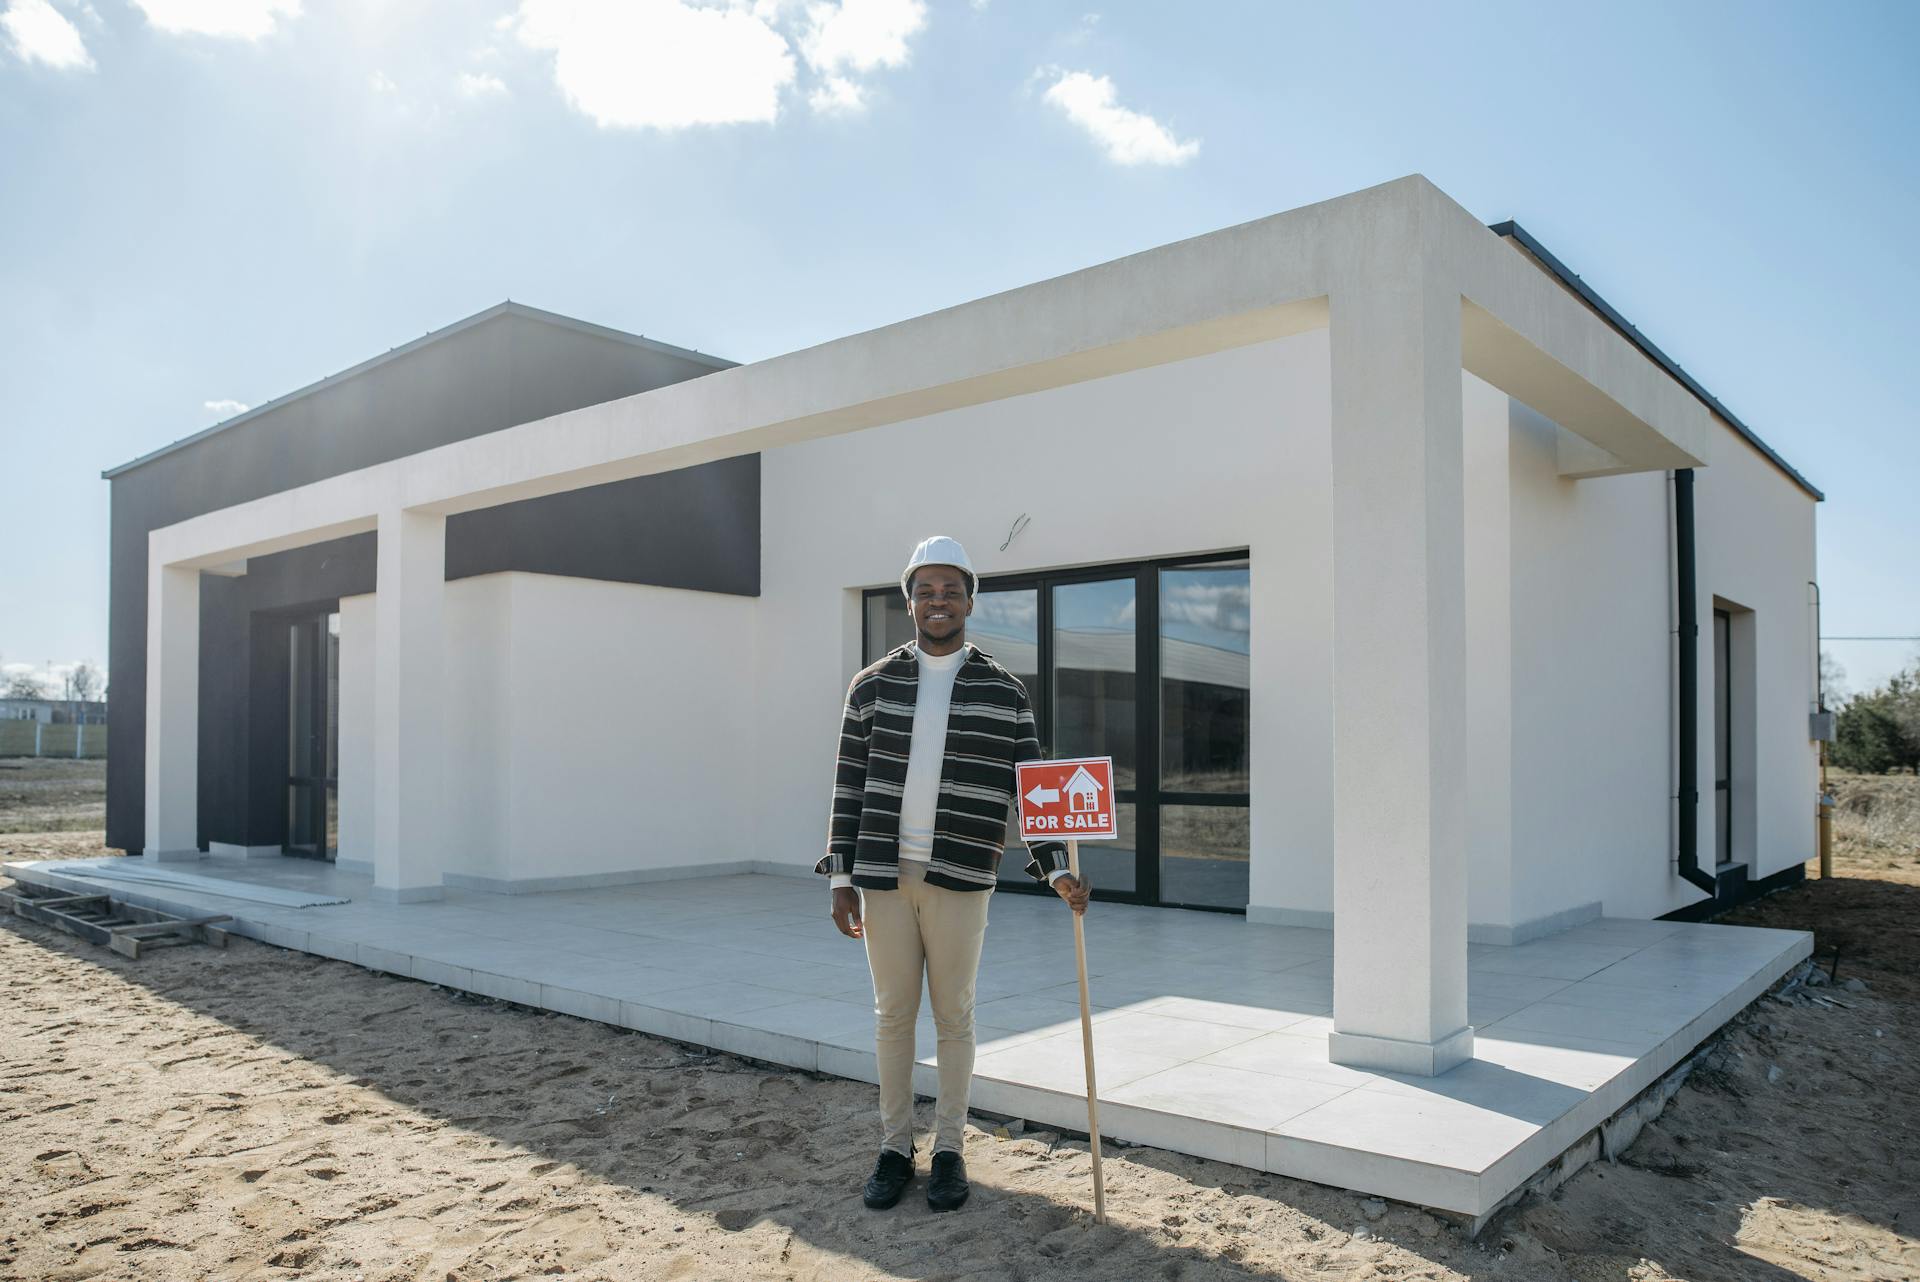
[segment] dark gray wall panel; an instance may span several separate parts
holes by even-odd
[[[713,364],[508,309],[118,474],[112,482],[108,653],[113,704],[109,728],[107,845],[137,851],[144,845],[144,747],[147,533],[193,516],[466,438],[713,372]],[[736,593],[757,593],[759,573],[759,467],[751,456],[463,515],[449,522],[449,577],[515,569]],[[373,586],[341,586],[371,573],[372,535],[351,539],[254,561],[239,580],[202,579],[201,838],[257,845],[266,805],[244,764],[266,751],[248,715],[257,695],[270,694],[274,677],[254,670],[263,657],[254,642],[253,612],[329,601]]]
[[[447,532],[447,577],[452,580],[506,569],[751,595],[759,592],[759,457],[750,455],[449,517]]]

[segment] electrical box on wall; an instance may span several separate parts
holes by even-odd
[[[1810,738],[1815,741],[1830,742],[1834,739],[1836,714],[1832,711],[1823,710],[1810,713]]]

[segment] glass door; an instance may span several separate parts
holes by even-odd
[[[337,850],[338,704],[339,615],[335,613],[297,620],[289,624],[288,742],[287,815],[284,849],[291,854],[332,860]]]

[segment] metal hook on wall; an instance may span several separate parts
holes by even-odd
[[[1000,546],[999,550],[1005,552],[1018,534],[1031,522],[1028,514],[1022,513],[1014,522],[1005,541]]]

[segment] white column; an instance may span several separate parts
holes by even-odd
[[[439,898],[442,892],[443,797],[443,646],[445,517],[405,509],[383,512],[378,520],[374,639],[374,897],[389,902]]]
[[[147,620],[144,823],[144,857],[153,861],[199,859],[197,820],[198,676],[200,571],[150,562]]]
[[[1458,290],[1429,276],[1430,263],[1418,252],[1396,262],[1384,254],[1359,281],[1330,295],[1333,436],[1335,1004],[1330,1059],[1351,1066],[1432,1076],[1472,1057],[1473,1032],[1467,1024],[1465,573],[1460,301]]]
[[[340,602],[339,695],[339,819],[337,867],[371,875],[376,842],[375,807],[375,599],[371,594],[344,598]]]

